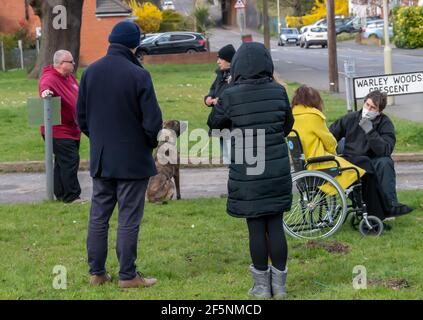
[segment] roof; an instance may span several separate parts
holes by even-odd
[[[131,8],[125,3],[120,0],[96,0],[96,15],[99,16],[130,16],[132,12]]]

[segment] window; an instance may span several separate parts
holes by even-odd
[[[171,35],[167,34],[168,35],[164,35],[159,38],[158,38],[157,42],[158,40],[158,43],[165,43],[170,41],[170,39]]]
[[[175,34],[171,36],[170,41],[181,41],[194,40],[194,37],[190,35],[179,34]]]

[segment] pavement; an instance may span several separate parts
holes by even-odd
[[[183,199],[187,199],[207,197],[222,197],[227,195],[227,189],[228,169],[224,167],[206,169],[202,168],[188,168],[180,170],[181,195]],[[7,174],[0,174],[0,204],[42,202],[45,198],[45,173],[9,173]],[[396,163],[397,181],[397,190],[412,190],[423,189],[423,163],[419,162],[415,163],[404,162]],[[87,171],[81,171],[78,175],[82,191],[81,195],[83,199],[90,199],[92,194],[92,181]]]

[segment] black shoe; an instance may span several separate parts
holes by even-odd
[[[390,231],[392,228],[392,226],[388,224],[384,223],[383,222],[384,231]]]
[[[394,204],[391,209],[390,212],[392,216],[401,216],[409,213],[413,211],[413,209],[406,205],[405,204],[397,203],[398,204]]]

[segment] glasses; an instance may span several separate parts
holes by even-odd
[[[62,63],[70,63],[74,65],[75,65],[75,63],[72,59],[72,61],[62,61]]]

